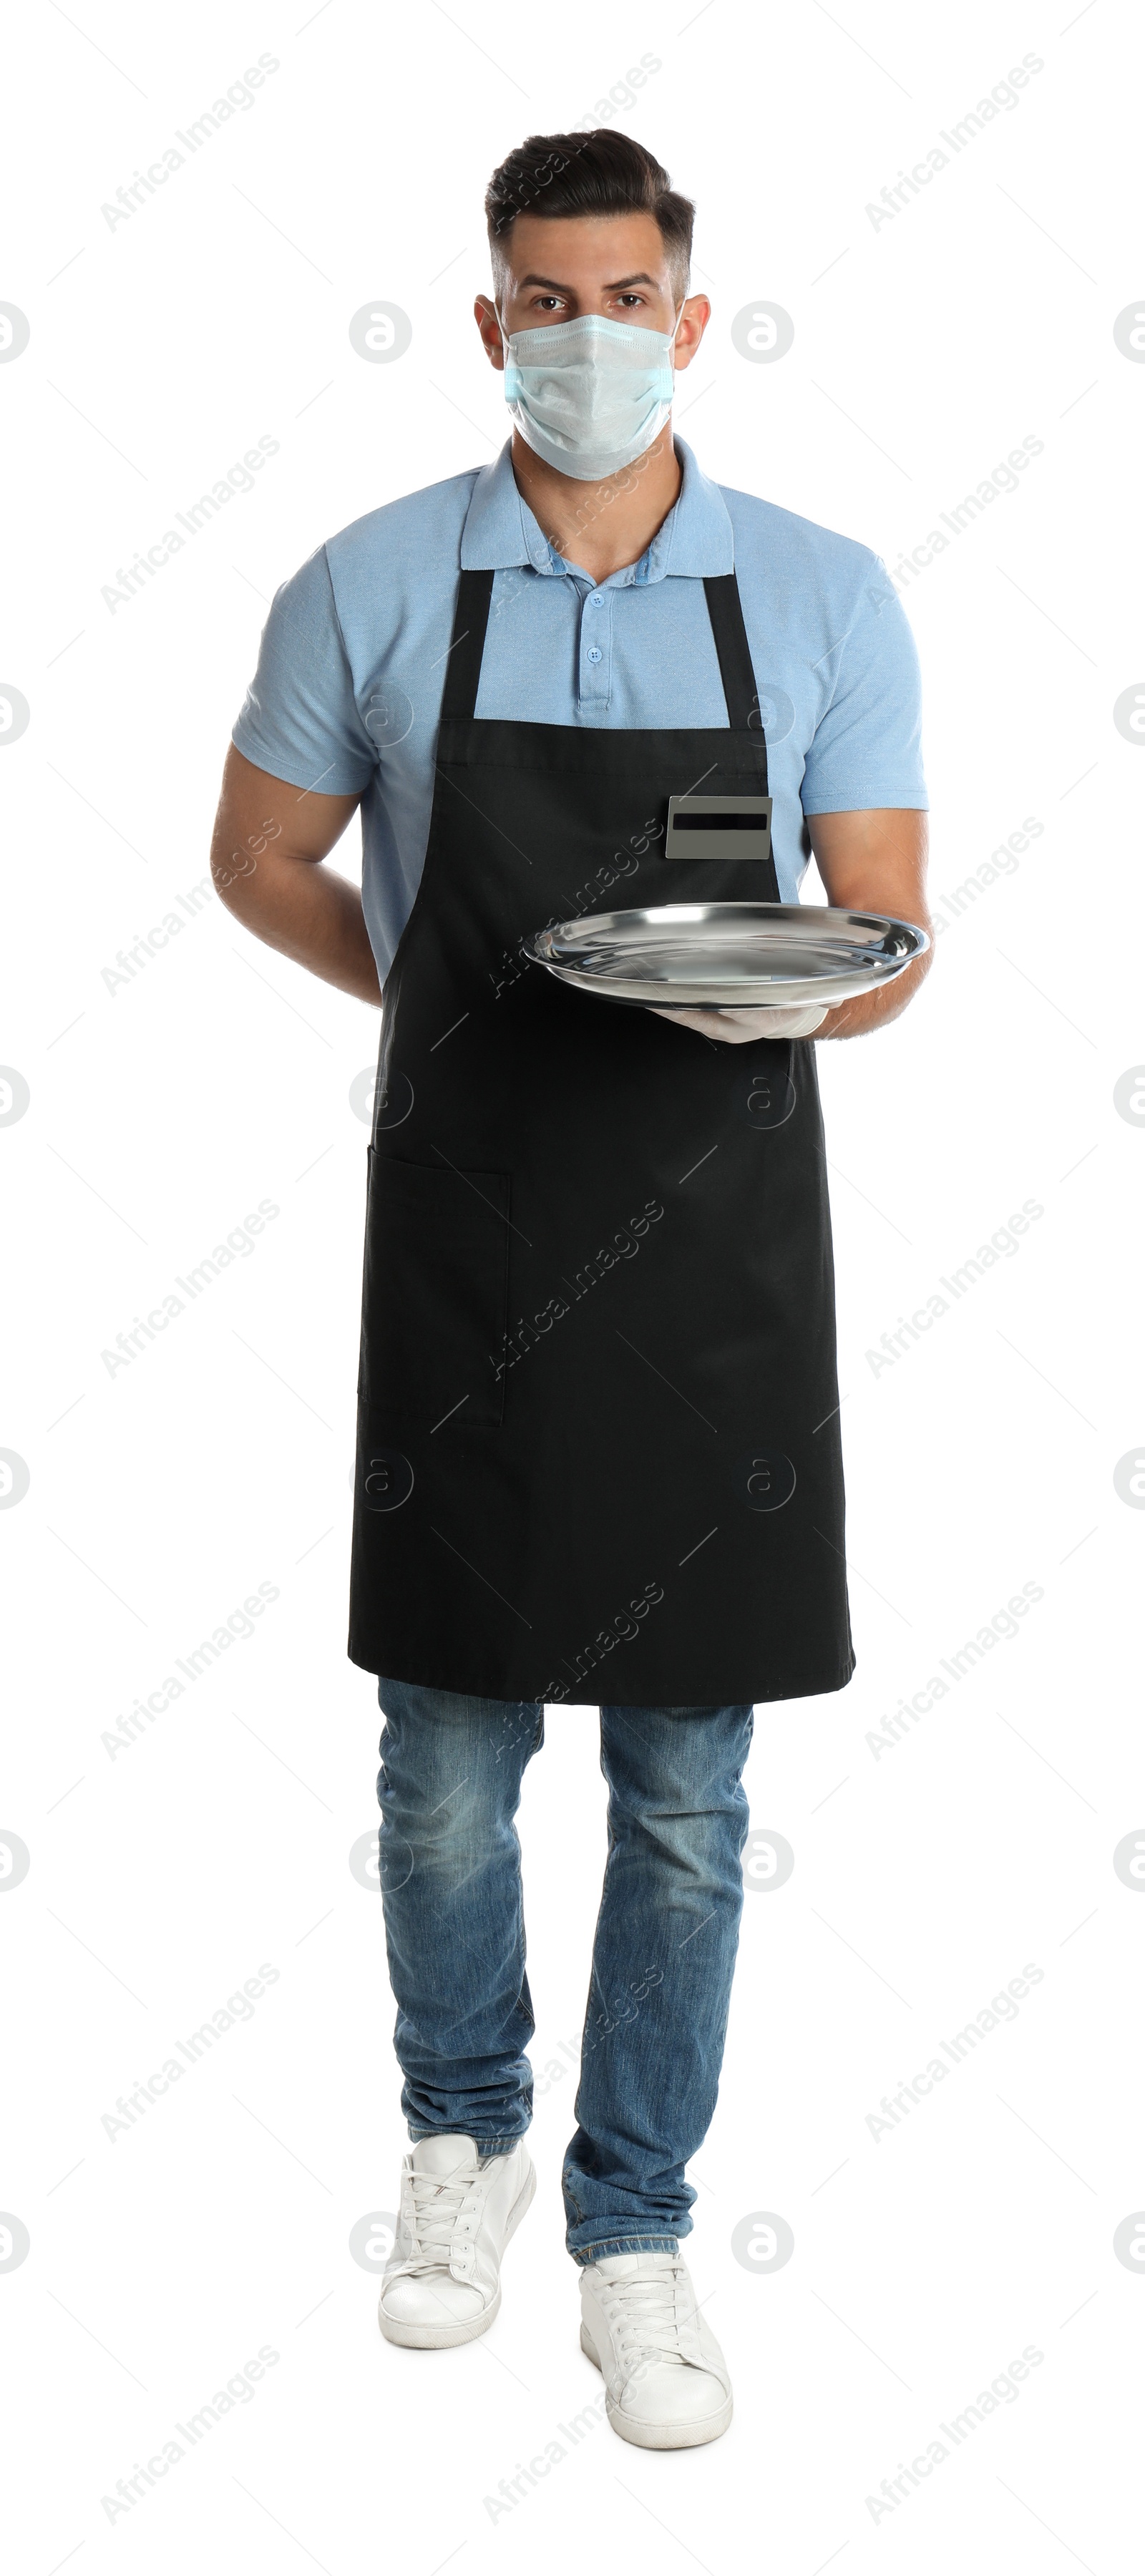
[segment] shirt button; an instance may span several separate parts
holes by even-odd
[[[596,647],[592,647],[588,649],[587,658],[589,662],[595,664],[600,662],[603,657],[601,649]]]
[[[592,604],[595,606],[603,606],[606,604],[603,590],[598,590],[591,594]]]

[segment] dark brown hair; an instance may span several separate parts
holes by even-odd
[[[688,282],[695,210],[693,202],[671,190],[668,173],[649,151],[626,134],[612,129],[593,129],[586,132],[529,137],[506,158],[491,177],[484,201],[495,278],[503,268],[512,223],[521,212],[550,218],[649,212],[658,224],[676,281],[683,288]]]

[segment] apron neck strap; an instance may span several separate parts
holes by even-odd
[[[472,719],[475,710],[494,575],[493,569],[463,569],[460,573],[451,642],[448,656],[441,710],[441,719]]]
[[[704,588],[731,729],[738,732],[756,731],[763,742],[756,683],[735,571],[726,575],[704,577]],[[474,716],[494,577],[493,569],[463,569],[460,574],[441,708],[442,720],[470,719]]]
[[[735,571],[722,576],[704,577],[704,588],[727,707],[729,726],[737,732],[752,729],[762,737],[757,688]]]

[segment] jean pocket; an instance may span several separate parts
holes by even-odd
[[[507,1173],[418,1166],[393,1159],[369,1147],[359,1397],[372,1414],[433,1430],[452,1417],[461,1426],[499,1426],[504,1408],[504,1339],[507,1321],[510,1181]]]

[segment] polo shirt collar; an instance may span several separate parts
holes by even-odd
[[[673,443],[683,471],[681,490],[669,514],[639,562],[610,577],[618,586],[658,581],[667,575],[705,577],[729,573],[735,564],[732,524],[719,487],[702,473],[690,448],[678,436]],[[565,573],[569,567],[554,552],[518,488],[512,469],[510,439],[494,462],[478,472],[463,530],[460,557],[462,569],[500,569],[530,566],[541,574]]]

